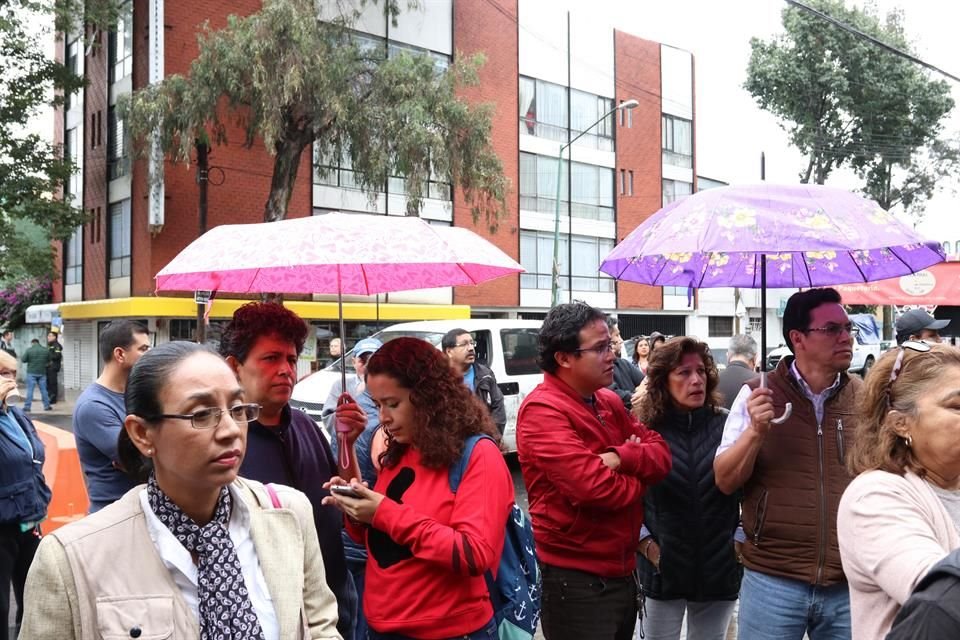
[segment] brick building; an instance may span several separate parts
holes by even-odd
[[[561,300],[576,298],[619,313],[626,336],[656,329],[668,333],[685,332],[686,292],[616,282],[598,272],[599,261],[636,226],[665,203],[695,190],[693,60],[690,53],[624,33],[600,22],[589,11],[563,12],[531,0],[432,0],[392,25],[373,6],[358,24],[358,37],[378,42],[389,52],[411,50],[434,56],[438,65],[447,65],[454,55],[482,52],[486,58],[478,86],[464,91],[465,99],[496,104],[492,141],[514,188],[508,197],[508,215],[492,236],[482,222],[475,227],[469,209],[447,183],[432,183],[421,215],[433,223],[470,227],[525,265],[527,273],[478,286],[391,294],[351,304],[349,336],[367,335],[376,323],[444,317],[541,317],[550,305],[557,183],[560,179],[560,226]],[[195,306],[189,298],[156,298],[152,277],[198,234],[196,167],[166,165],[163,185],[149,185],[147,160],[130,160],[123,122],[113,115],[117,97],[172,73],[186,73],[197,52],[197,33],[205,20],[215,29],[225,25],[227,14],[257,11],[260,3],[253,0],[177,2],[170,0],[132,0],[114,32],[96,34],[96,46],[85,46],[77,37],[67,37],[61,51],[65,61],[89,80],[82,94],[71,96],[61,118],[64,149],[82,169],[66,189],[92,216],[61,251],[62,280],[54,289],[64,323],[67,387],[83,386],[95,377],[97,329],[114,317],[143,318],[160,340],[190,338],[196,329]],[[261,221],[273,161],[262,145],[247,150],[235,142],[243,138],[235,131],[230,145],[211,149],[208,225]],[[338,210],[400,215],[405,209],[402,177],[391,177],[374,204],[353,186],[349,163],[304,155],[288,215],[295,218]],[[323,339],[335,325],[336,305],[319,301],[297,303]],[[616,111],[570,146],[561,172],[558,167],[559,148],[621,103],[636,99],[638,107]],[[211,319],[228,317],[237,304],[219,300],[211,310]],[[313,169],[317,163],[331,169],[323,179]]]

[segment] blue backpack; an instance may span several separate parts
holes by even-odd
[[[540,616],[541,602],[541,579],[535,553],[532,525],[528,516],[515,502],[506,523],[506,534],[496,578],[487,570],[485,576],[493,607],[500,640],[531,640],[534,636]],[[452,492],[456,493],[475,445],[482,439],[494,440],[487,435],[475,435],[467,438],[461,459],[449,470],[449,482]]]

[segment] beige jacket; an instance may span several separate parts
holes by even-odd
[[[884,637],[890,629],[894,617],[919,581],[927,574],[931,567],[960,545],[960,536],[950,516],[930,486],[916,475],[908,472],[903,476],[883,471],[870,471],[859,475],[850,483],[841,500],[838,513],[838,534],[842,563],[849,584],[852,631],[852,640],[876,640]]]
[[[139,640],[199,638],[199,626],[155,548],[147,529],[139,498],[142,486],[132,489],[117,502],[96,513],[60,529],[43,538],[27,578],[21,640],[120,638],[135,637],[130,631],[139,626]],[[234,485],[250,508],[250,532],[275,609],[281,638],[342,639],[336,630],[337,602],[327,585],[310,503],[303,494],[288,487],[276,486],[283,507],[275,510],[262,484],[239,478]]]

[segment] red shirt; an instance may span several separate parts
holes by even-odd
[[[432,469],[422,466],[419,451],[411,446],[397,465],[380,471],[374,490],[387,496],[378,507],[371,527],[364,528],[369,556],[366,569],[363,607],[369,625],[380,633],[398,633],[428,640],[454,637],[475,631],[492,619],[493,611],[483,573],[489,569],[496,570],[503,548],[506,523],[514,497],[512,480],[501,453],[492,441],[482,439],[475,447],[456,494],[450,491],[448,468]]]
[[[595,391],[592,406],[558,377],[545,372],[543,382],[526,397],[519,411],[517,425],[518,455],[528,495],[538,559],[550,565],[579,570],[606,577],[623,577],[635,569],[635,557],[643,515],[643,496],[647,487],[665,478],[672,464],[669,447],[658,433],[643,427],[626,411],[620,398],[607,388]],[[598,454],[615,450],[622,461],[616,472],[605,465]],[[631,435],[638,435],[640,443],[625,443]]]

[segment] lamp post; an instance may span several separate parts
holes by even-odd
[[[633,109],[639,105],[638,100],[631,99],[621,103],[616,107],[606,113],[568,142],[560,146],[558,154],[557,185],[555,208],[555,222],[553,248],[552,283],[551,294],[551,308],[559,304],[559,280],[560,276],[559,249],[560,206],[561,184],[563,169],[563,152],[581,137],[587,133],[612,114],[622,109]],[[569,210],[567,216],[571,215]]]

